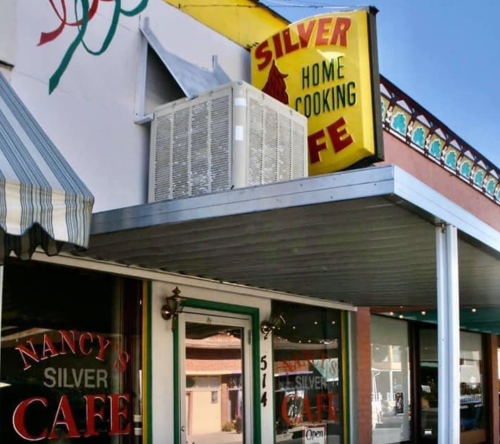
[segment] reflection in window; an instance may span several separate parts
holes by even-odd
[[[294,443],[301,442],[307,433],[314,433],[326,438],[320,441],[329,444],[342,442],[343,413],[342,408],[342,362],[341,311],[276,302],[273,305],[273,312],[284,317],[286,324],[273,334],[276,420],[276,441],[282,443]]]
[[[0,404],[1,442],[15,444],[38,440],[42,442],[104,444],[136,444],[140,442],[142,409],[141,400],[141,282],[108,275],[32,262],[28,263],[11,262],[5,266],[2,319],[0,383]]]
[[[437,341],[437,331],[433,328],[422,328],[419,333],[419,338],[420,348],[419,352],[420,358],[420,385],[419,389],[420,395],[421,415],[421,439],[425,442],[433,443],[437,442],[438,430],[437,432],[438,420],[438,384],[437,386],[438,374]]]
[[[486,438],[484,405],[483,400],[483,375],[482,338],[480,334],[467,332],[461,332],[460,339],[460,412],[461,440],[471,444],[477,444],[485,442]]]
[[[203,324],[192,322],[186,322],[186,337],[185,341],[186,355],[185,375],[186,381],[186,414],[187,444],[205,443],[222,444],[242,444],[244,440],[243,432],[245,412],[243,362],[243,329],[211,324]]]
[[[372,358],[372,410],[373,444],[391,444],[409,441],[411,432],[410,423],[410,379],[408,326],[406,322],[387,318],[380,316],[373,316],[371,322]]]
[[[486,441],[485,416],[483,397],[483,365],[482,338],[481,334],[461,331],[460,336],[460,416],[461,442],[469,444],[479,444]],[[421,410],[421,438],[430,443],[437,443],[439,406],[438,401],[438,367],[437,344],[437,330],[433,328],[421,328],[420,333],[420,374]]]

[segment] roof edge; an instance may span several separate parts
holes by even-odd
[[[434,223],[447,223],[453,225],[461,232],[488,248],[500,253],[500,232],[495,229],[482,220],[419,180],[396,165],[392,165],[394,173],[394,194],[414,206],[425,212],[434,219]]]
[[[363,198],[392,195],[394,191],[394,164],[381,167],[372,167],[358,170],[354,170],[266,185],[239,189],[193,197],[145,204],[121,209],[111,210],[94,214],[91,232],[94,235],[159,225],[188,222],[194,220],[265,211]]]

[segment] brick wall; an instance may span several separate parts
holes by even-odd
[[[485,378],[490,378],[490,384],[485,386],[489,388],[490,393],[485,393],[486,410],[488,413],[488,423],[490,431],[489,442],[494,443],[499,443],[500,438],[499,433],[499,399],[498,395],[499,391],[498,374],[498,362],[497,358],[498,348],[498,339],[496,335],[487,335],[485,343],[485,372],[484,374]]]
[[[372,421],[371,398],[371,349],[370,326],[370,318],[371,316],[369,308],[358,308],[356,315],[356,338],[355,342],[356,364],[357,386],[356,399],[353,399],[355,407],[354,414],[357,415],[356,421],[358,426],[358,444],[370,444],[372,441]]]

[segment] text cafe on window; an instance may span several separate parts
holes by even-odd
[[[117,32],[109,51],[91,64],[78,50],[56,89],[47,94],[48,80],[37,64],[41,57],[54,67],[61,63],[57,45],[36,47],[18,31],[18,61],[0,81],[0,152],[15,147],[25,160],[26,173],[10,156],[0,155],[1,174],[16,176],[0,183],[0,194],[24,216],[4,226],[1,206],[2,261],[0,384],[0,441],[10,444],[37,442],[105,444],[296,444],[497,443],[499,434],[497,333],[498,325],[500,171],[418,103],[377,73],[375,9],[359,9],[318,15],[291,24],[254,1],[247,8],[198,11],[183,2],[150,0],[140,16],[131,14]],[[52,19],[41,2],[31,6],[20,2],[11,21],[27,29],[50,29]],[[88,24],[86,37],[105,35],[106,14],[98,14]],[[64,166],[63,153],[86,181],[85,186],[70,168],[58,173],[54,165]],[[25,216],[42,214],[30,222],[25,233]],[[105,67],[96,82],[94,66]],[[51,138],[62,145],[58,155]]]

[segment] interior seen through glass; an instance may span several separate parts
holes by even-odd
[[[185,345],[186,351],[186,363],[185,367],[186,389],[185,396],[187,444],[243,444],[244,438],[243,345],[242,341],[243,329],[225,326],[187,322],[186,327]]]
[[[379,316],[373,316],[371,321],[372,391],[372,444],[397,444],[410,442],[411,436],[411,422],[410,359],[408,325],[406,322]]]
[[[460,444],[481,444],[487,442],[485,408],[483,396],[483,362],[482,339],[480,334],[476,333],[461,331],[460,336]],[[433,328],[422,328],[419,335],[420,347],[420,383],[419,387],[421,408],[421,423],[420,430],[422,443],[436,444],[438,432],[437,428],[439,411],[438,398],[438,385],[437,329]]]
[[[301,444],[306,443],[339,444],[344,443],[343,428],[343,384],[342,361],[342,325],[340,311],[275,301],[273,305],[273,312],[283,318],[284,323],[273,335],[275,431],[275,442],[282,444]]]
[[[142,282],[79,269],[29,262],[9,261],[4,270],[3,309],[1,315],[0,418],[1,444],[25,444],[31,442],[66,444],[142,444],[142,306],[141,302]]]

